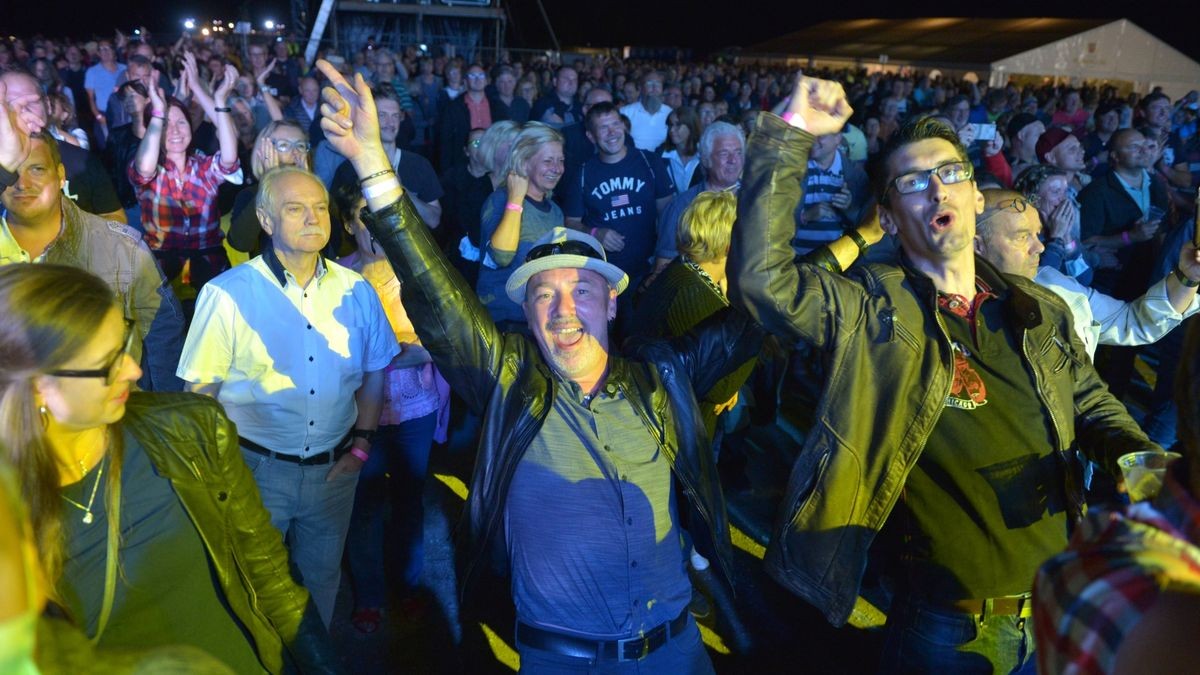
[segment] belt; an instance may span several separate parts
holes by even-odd
[[[638,660],[657,650],[686,629],[689,616],[686,606],[679,616],[652,629],[643,635],[617,640],[596,640],[549,631],[520,622],[517,623],[516,640],[520,643],[532,648],[567,656],[625,661]]]
[[[1033,607],[1032,599],[1030,593],[1025,595],[983,599],[970,599],[956,601],[950,604],[949,608],[962,613],[976,615],[1015,616],[1022,618],[1028,618],[1032,615]]]
[[[304,466],[329,464],[338,460],[350,450],[347,442],[351,437],[348,433],[335,447],[333,451],[327,451],[306,457],[302,457],[293,454],[279,453],[254,442],[244,437],[238,436],[240,446],[252,452],[275,459]]]

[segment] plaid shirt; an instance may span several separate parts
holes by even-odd
[[[1121,642],[1165,590],[1200,591],[1200,503],[1186,489],[1187,469],[1183,460],[1172,464],[1159,496],[1153,502],[1136,504],[1117,511],[1095,511],[1082,522],[1067,550],[1044,564],[1038,574],[1034,589],[1038,668],[1043,673],[1111,673]]]
[[[218,189],[223,181],[240,183],[240,164],[235,156],[232,170],[226,173],[221,169],[220,152],[210,157],[197,152],[187,156],[185,169],[181,171],[168,159],[156,168],[154,175],[148,178],[141,176],[132,162],[128,168],[128,174],[140,204],[146,244],[152,249],[203,249],[221,246],[223,236],[220,226],[221,215],[217,202]]]

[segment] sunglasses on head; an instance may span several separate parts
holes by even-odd
[[[577,255],[602,260],[601,254],[585,242],[574,240],[568,240],[561,242],[554,242],[537,246],[530,250],[524,261],[528,262],[552,255]]]

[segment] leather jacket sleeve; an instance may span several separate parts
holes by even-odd
[[[703,400],[715,386],[738,368],[755,358],[762,346],[763,330],[743,312],[731,307],[719,310],[684,334],[669,341],[671,348],[680,358],[697,399]]]
[[[800,202],[813,136],[791,126],[772,113],[760,113],[748,142],[742,191],[739,196],[737,225],[733,228],[730,258],[730,296],[734,303],[743,306],[753,319],[792,346],[803,341],[822,349],[834,339],[833,331],[839,326],[852,327],[861,321],[863,288],[858,284],[813,264],[794,262],[794,253],[790,243],[795,231],[794,210]]]
[[[401,298],[418,335],[453,391],[462,396],[472,410],[481,411],[485,408],[501,369],[502,336],[476,295],[438,247],[430,231],[422,222],[406,192],[397,202],[371,215],[365,221],[374,238],[380,243],[402,283]]]
[[[225,415],[220,415],[216,434],[219,447],[221,479],[232,502],[229,507],[231,532],[235,553],[243,574],[252,587],[251,597],[255,599],[256,607],[274,627],[300,673],[340,673],[345,671],[307,590],[293,580],[288,565],[289,556],[280,533],[272,524],[269,513],[263,504],[255,481],[239,451],[235,426]]]

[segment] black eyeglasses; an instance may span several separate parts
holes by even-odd
[[[987,209],[985,213],[977,219],[976,224],[977,226],[1000,212],[1010,210],[1016,213],[1022,213],[1031,206],[1031,201],[1024,198],[1019,197],[998,202],[994,208]]]
[[[135,334],[135,326],[133,321],[125,318],[125,335],[122,349],[108,362],[98,369],[78,370],[70,369],[50,371],[46,374],[58,377],[81,378],[103,378],[106,386],[112,385],[120,371],[123,360],[131,348]]]
[[[552,255],[564,254],[569,255],[577,255],[602,260],[602,255],[589,245],[584,242],[575,240],[567,240],[562,242],[556,242],[540,245],[530,250],[525,259],[526,262]]]
[[[894,188],[899,194],[910,194],[922,192],[928,189],[932,177],[935,173],[944,186],[969,181],[973,176],[973,168],[970,163],[959,160],[952,160],[938,165],[930,169],[909,172],[901,175],[891,181],[881,198],[881,203],[886,203],[889,192]]]

